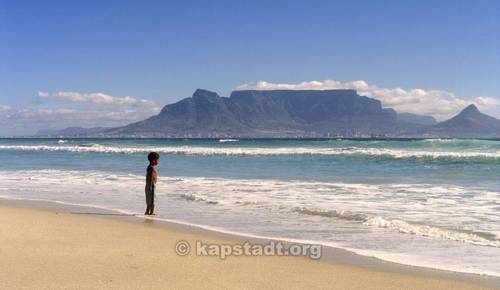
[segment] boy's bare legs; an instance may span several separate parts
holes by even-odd
[[[154,215],[154,203],[152,204],[148,204],[147,207],[145,214],[146,215]]]

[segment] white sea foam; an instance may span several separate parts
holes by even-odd
[[[351,221],[357,221],[361,222],[365,225],[388,229],[397,231],[401,233],[410,234],[434,238],[451,240],[478,245],[485,246],[500,247],[500,240],[496,238],[496,234],[492,233],[484,237],[477,233],[446,229],[423,224],[411,223],[402,220],[394,219],[385,219],[379,216],[371,216],[363,213],[347,211],[327,210],[317,210],[306,208],[294,208],[293,211],[303,214],[310,215],[341,219]]]
[[[456,241],[478,245],[500,247],[500,241],[496,235],[500,230],[497,213],[493,207],[484,206],[500,199],[500,193],[451,185],[407,184],[364,184],[248,179],[235,179],[192,177],[163,177],[157,185],[170,195],[185,200],[226,207],[232,210],[244,208],[262,209],[274,212],[284,211],[304,215],[344,220],[402,233]],[[108,197],[110,203],[117,202],[123,203],[122,195],[141,195],[143,188],[143,176],[92,171],[35,170],[33,171],[0,171],[0,192],[36,191],[40,195],[46,195],[56,200],[70,199],[93,204],[100,194]],[[464,196],[475,196],[468,201]],[[442,201],[460,200],[460,203]],[[73,193],[69,196],[65,195],[68,191]]]
[[[481,236],[479,234],[454,230],[444,229],[427,225],[417,224],[413,224],[397,219],[388,220],[381,217],[372,217],[367,219],[364,223],[366,225],[374,226],[382,228],[386,228],[397,231],[402,233],[411,234],[435,238],[445,239],[478,245],[485,246],[500,247],[500,240],[491,240]]]
[[[207,155],[233,155],[246,156],[271,155],[355,155],[387,157],[396,159],[405,158],[477,158],[500,159],[500,151],[491,151],[487,152],[473,151],[434,151],[402,149],[380,148],[344,147],[281,147],[277,148],[267,147],[213,147],[191,146],[112,146],[96,144],[66,145],[0,145],[0,150],[33,151],[56,151],[86,153],[115,153],[128,154],[147,153],[153,151],[166,154]]]
[[[296,207],[291,210],[294,212],[307,215],[318,216],[330,218],[335,218],[352,221],[359,221],[364,222],[368,220],[369,216],[365,214],[348,211],[340,210],[319,210],[302,207]]]

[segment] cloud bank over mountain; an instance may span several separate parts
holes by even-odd
[[[342,82],[334,80],[325,80],[323,81],[307,81],[299,83],[274,83],[265,81],[261,81],[254,83],[243,84],[236,87],[237,90],[317,90],[340,89],[355,89],[359,94],[375,98],[381,101],[383,106],[393,108],[399,112],[403,112],[430,115],[439,120],[443,120],[448,118],[457,113],[467,105],[473,103],[483,110],[491,110],[500,104],[500,100],[491,97],[483,96],[479,96],[469,100],[461,98],[452,92],[441,90],[425,90],[420,88],[407,90],[400,87],[390,88],[386,88],[371,84],[363,80],[347,82]]]

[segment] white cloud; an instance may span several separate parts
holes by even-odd
[[[143,99],[139,99],[132,97],[128,96],[122,97],[114,97],[100,92],[94,93],[61,92],[49,93],[47,92],[39,91],[37,95],[41,98],[62,100],[74,102],[89,102],[99,104],[125,105],[138,106],[155,106],[155,103],[151,101]]]
[[[490,97],[485,96],[482,96],[474,98],[475,103],[479,106],[486,107],[494,107],[500,105],[500,100]]]
[[[0,112],[5,112],[11,110],[11,107],[6,105],[0,105]]]
[[[59,100],[71,102],[64,107],[54,104],[37,102],[27,107],[19,109],[13,109],[8,106],[0,105],[0,135],[12,135],[14,136],[34,134],[38,129],[61,129],[72,126],[81,127],[112,127],[121,126],[147,118],[161,111],[161,105],[151,101],[147,100],[130,97],[115,97],[101,93],[86,93],[64,92],[51,93],[39,91],[38,97],[44,99]]]
[[[263,90],[277,90],[281,89],[292,90],[315,90],[338,89],[354,89],[358,91],[358,94],[376,98],[380,100],[384,107],[389,107],[393,108],[399,112],[406,112],[430,115],[435,117],[440,120],[446,119],[457,113],[469,104],[474,103],[482,110],[491,110],[500,104],[500,100],[494,98],[483,96],[477,97],[471,100],[466,100],[455,95],[454,93],[442,90],[432,90],[416,89],[406,90],[399,87],[393,88],[385,88],[370,84],[365,81],[360,80],[349,82],[341,82],[334,80],[327,80],[323,81],[311,81],[293,84],[281,83],[273,83],[262,81],[252,84],[242,84],[235,89],[242,90],[254,89]]]

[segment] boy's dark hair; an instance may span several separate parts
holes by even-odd
[[[161,156],[157,153],[155,152],[151,152],[148,154],[148,158],[149,162],[152,162],[154,160],[158,160],[160,157]]]

